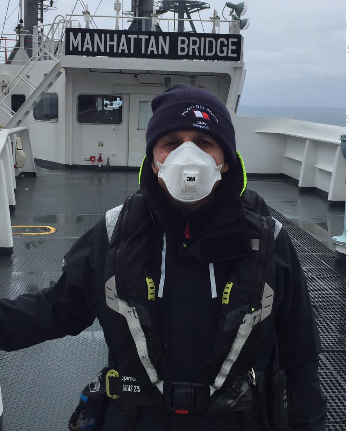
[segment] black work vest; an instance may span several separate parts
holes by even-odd
[[[254,192],[246,191],[240,201],[244,216],[208,232],[191,245],[191,255],[203,265],[226,261],[230,269],[222,295],[220,312],[215,339],[207,360],[197,376],[192,377],[191,382],[203,385],[209,388],[210,399],[207,414],[220,414],[223,403],[229,412],[229,406],[223,402],[236,380],[254,367],[261,351],[273,332],[273,301],[275,289],[274,220],[268,215],[262,216],[265,206],[263,199]],[[175,380],[175,373],[165,357],[161,340],[159,316],[156,305],[161,282],[157,276],[154,283],[154,238],[163,237],[162,259],[166,253],[166,241],[172,241],[171,232],[159,215],[152,213],[142,193],[136,193],[127,199],[116,224],[106,259],[105,282],[106,303],[112,315],[112,328],[107,329],[108,333],[113,333],[112,352],[117,359],[117,370],[119,374],[118,395],[122,401],[150,408],[155,411],[163,409],[164,390]],[[186,251],[184,246],[178,252]],[[162,260],[158,255],[159,266]]]

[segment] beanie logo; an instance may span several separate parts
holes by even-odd
[[[196,118],[200,121],[200,120],[213,121],[217,123],[219,122],[217,116],[213,113],[211,109],[205,106],[198,104],[193,104],[189,106],[182,112],[182,116],[186,116],[190,113],[194,114]]]
[[[195,110],[193,111],[197,119],[198,118],[202,118],[206,120],[210,121],[210,117],[209,116],[206,112],[202,112],[197,110]]]

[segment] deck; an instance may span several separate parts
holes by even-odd
[[[10,257],[0,257],[0,297],[14,298],[19,294],[38,291],[58,279],[64,254],[80,236],[97,222],[107,210],[122,203],[129,194],[138,188],[138,175],[134,172],[107,172],[72,170],[49,170],[37,167],[37,177],[17,178],[17,207],[12,219],[12,226],[51,226],[58,230],[52,235],[14,236],[14,254]],[[344,208],[328,208],[327,200],[315,193],[299,193],[297,188],[292,182],[255,180],[249,182],[249,187],[262,194],[271,209],[272,215],[281,221],[288,231],[297,250],[305,272],[321,336],[323,348],[320,371],[323,391],[328,402],[327,430],[345,430],[345,266],[335,261],[330,237],[342,234]],[[68,428],[67,423],[78,402],[81,389],[90,381],[107,362],[107,351],[100,325],[96,322],[78,336],[51,341],[15,352],[0,352],[1,382],[4,407],[4,430],[62,431]],[[29,232],[35,232],[34,228],[27,228]]]

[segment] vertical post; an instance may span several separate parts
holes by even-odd
[[[34,26],[33,29],[33,49],[32,56],[39,48],[39,37],[38,26]]]
[[[83,12],[85,23],[85,28],[89,29],[90,27],[90,13],[88,9],[88,5],[86,3],[86,10],[84,11]]]
[[[229,24],[229,33],[232,34],[240,34],[240,25],[239,21],[232,20]]]
[[[345,260],[346,254],[346,204],[345,202],[344,223],[343,232],[341,236],[334,236],[332,239],[336,249],[335,256],[336,260],[341,260],[339,261]],[[343,156],[344,159],[346,159],[346,135],[342,135],[340,139],[341,139],[341,147],[338,148],[337,153],[341,152]],[[344,174],[345,172],[345,162],[344,164]],[[345,185],[344,187],[344,197],[345,195]]]
[[[7,39],[6,37],[4,38],[5,44],[5,64],[6,64],[8,60],[7,55]]]
[[[12,163],[14,167],[16,163],[16,147],[17,149],[16,140],[17,136],[16,133],[13,137],[14,141],[13,140],[12,155]]]
[[[2,161],[3,159],[4,171],[6,180],[5,181],[7,191],[8,199],[8,205],[11,212],[15,212],[16,202],[15,196],[14,189],[15,191],[14,176],[14,167],[12,163],[12,158],[10,154],[9,144],[10,142],[10,137],[8,137],[3,152]]]
[[[158,15],[156,13],[156,7],[153,7],[153,14],[151,16],[152,20],[152,24],[151,31],[156,31],[156,29],[158,21]]]
[[[19,32],[18,36],[19,40],[19,53],[21,54],[19,58],[20,63],[24,62],[25,64],[27,60],[25,55],[23,58],[23,53],[26,52],[28,56],[28,57],[32,57],[33,52],[32,37],[31,35],[26,36],[26,32],[25,34],[22,28]]]
[[[38,20],[39,4],[38,6],[39,1],[37,0],[24,0],[24,25],[28,32],[28,34],[32,34],[33,32],[33,26],[37,26],[38,24]]]
[[[39,11],[40,9],[40,21],[42,24],[44,20],[43,19],[43,0],[39,0],[39,5],[40,3],[39,9],[40,7]]]
[[[212,33],[214,34],[219,33],[220,25],[220,18],[216,9],[214,9],[213,20],[213,26]]]
[[[23,36],[25,49],[29,57],[33,56],[32,55],[32,43],[31,36],[33,33],[33,26],[37,26],[39,23],[38,19],[39,9],[39,0],[24,0],[24,26],[27,31],[28,36]]]
[[[16,190],[16,174],[14,166],[16,165],[16,159],[17,139],[17,134],[13,134],[12,137],[12,145],[11,142],[11,138],[9,135],[8,140],[8,147],[10,156],[11,164],[14,169],[12,170],[13,172],[13,182],[14,190]]]
[[[20,23],[23,19],[23,0],[19,0],[19,21]]]
[[[13,241],[10,215],[9,208],[8,195],[6,185],[6,181],[4,165],[3,161],[0,155],[0,219],[2,220],[0,232],[0,255],[6,255],[8,256],[13,254]]]
[[[36,170],[33,155],[31,143],[30,138],[29,131],[30,130],[26,129],[21,132],[21,134],[23,149],[26,155],[26,161],[24,167],[19,170],[19,172],[25,172],[27,175],[36,176]]]
[[[140,16],[144,17],[144,19],[142,19],[142,31],[151,31],[152,27],[152,21],[151,17],[153,13],[153,0],[141,0],[140,3]]]
[[[116,0],[114,3],[114,9],[116,13],[116,19],[115,30],[119,30],[119,16],[121,9],[121,5],[119,0]]]
[[[178,2],[178,32],[184,33],[184,20],[185,6],[183,2],[183,0],[182,0]]]

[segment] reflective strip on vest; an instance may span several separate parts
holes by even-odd
[[[135,343],[139,358],[147,373],[151,383],[157,387],[162,394],[163,392],[163,383],[159,378],[156,370],[150,360],[147,347],[146,338],[139,319],[136,308],[130,306],[124,301],[120,299],[117,295],[115,281],[115,275],[107,281],[105,286],[106,292],[106,302],[109,307],[126,318],[129,329]]]
[[[166,234],[164,234],[163,237],[163,246],[162,255],[161,274],[160,282],[159,284],[158,297],[163,297],[164,284],[165,280],[165,271],[166,253],[166,249],[167,245],[166,240]]]
[[[111,241],[112,235],[120,214],[123,207],[123,205],[119,205],[119,206],[107,211],[105,216],[106,226],[109,242]]]
[[[282,223],[278,221],[278,220],[273,217],[272,217],[275,222],[274,237],[274,239],[275,241],[278,236],[280,232],[282,227]]]
[[[232,367],[236,361],[254,326],[259,323],[271,314],[274,294],[273,290],[266,282],[264,285],[262,300],[262,306],[259,310],[246,314],[242,323],[239,328],[231,349],[220,370],[212,386],[210,386],[210,393],[211,395],[222,387]]]
[[[209,264],[210,280],[211,288],[212,298],[216,298],[217,296],[216,280],[215,279],[214,267],[213,263],[211,263]]]

